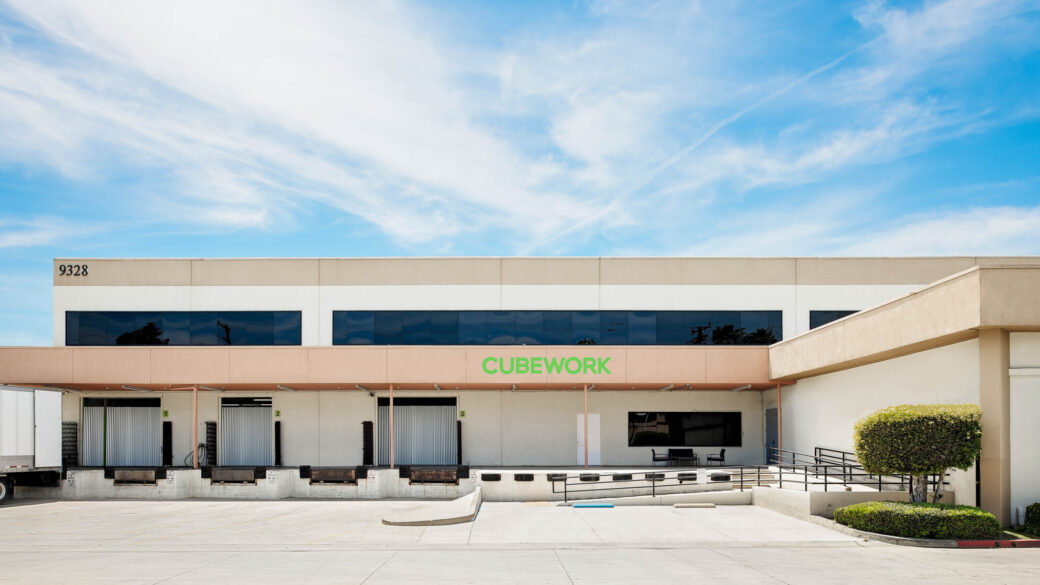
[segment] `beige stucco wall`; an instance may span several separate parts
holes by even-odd
[[[503,466],[573,466],[577,464],[577,415],[583,412],[583,393],[572,391],[514,391],[476,390],[437,393],[457,398],[463,432],[463,464]],[[376,421],[376,399],[388,395],[385,390],[372,397],[364,391],[257,392],[199,392],[199,442],[205,442],[205,421],[219,421],[219,399],[226,396],[273,397],[272,406],[282,424],[282,465],[347,466],[362,465],[362,421]],[[647,465],[651,462],[650,448],[629,448],[627,442],[627,415],[629,411],[738,411],[742,413],[743,446],[727,448],[726,461],[732,464],[759,464],[764,462],[763,394],[757,391],[593,392],[589,396],[589,412],[600,415],[601,465]],[[192,396],[190,392],[161,392],[150,394],[135,392],[91,393],[93,397],[159,397],[174,428],[174,464],[178,466],[191,451]],[[66,420],[79,420],[83,393],[67,393],[63,405]],[[431,396],[430,392],[398,391],[394,397]],[[718,447],[694,448],[701,457],[718,451]]]
[[[459,393],[459,409],[467,411],[463,421],[463,462],[472,465],[575,465],[577,457],[577,415],[584,411],[582,392],[466,391]],[[629,448],[627,441],[628,411],[740,411],[742,415],[743,446],[727,448],[727,463],[758,464],[764,462],[762,393],[701,391],[687,392],[658,392],[648,391],[626,392],[593,390],[589,395],[589,413],[600,415],[600,448],[602,465],[650,465],[650,448]],[[718,452],[717,446],[694,449],[703,458],[710,452]]]
[[[874,411],[892,405],[914,403],[979,403],[979,340],[973,339],[955,344],[881,362],[801,380],[794,385],[783,388],[783,444],[785,449],[811,454],[816,446],[849,451],[853,451],[853,425],[857,420]],[[957,503],[974,505],[974,472],[958,472],[951,477],[952,488],[957,494]]]
[[[1010,333],[1010,425],[1010,502],[1013,520],[1016,510],[1040,501],[1040,443],[1040,333]]]

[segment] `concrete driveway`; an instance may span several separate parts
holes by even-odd
[[[438,527],[399,527],[380,524],[384,513],[416,506],[414,502],[392,501],[185,501],[28,502],[0,508],[0,583],[482,583],[811,583],[1040,583],[1040,550],[931,550],[859,542],[843,534],[752,506],[687,509],[636,507],[579,510],[541,504],[485,503],[475,523]]]

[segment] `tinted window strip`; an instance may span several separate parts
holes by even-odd
[[[139,346],[165,345],[174,346],[254,345],[259,346],[286,345],[302,345],[302,311],[142,311],[138,312],[68,311],[66,315],[66,346],[114,346],[118,345]]]
[[[782,340],[782,311],[333,311],[333,345],[600,345],[768,345]]]

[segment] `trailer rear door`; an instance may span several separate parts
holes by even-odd
[[[61,467],[61,407],[62,393],[57,391],[35,390],[34,394],[35,404],[35,468]]]

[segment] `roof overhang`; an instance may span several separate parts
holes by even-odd
[[[582,390],[585,384],[596,384],[596,390],[731,390],[750,384],[749,390],[774,389],[778,382],[768,377],[768,347],[699,346],[655,347],[639,346],[336,346],[324,347],[0,347],[0,383],[92,391],[121,391],[124,385],[147,390],[167,390],[196,384],[228,391],[278,390],[279,385],[296,390],[387,390],[391,386],[404,390]],[[561,367],[549,368],[554,361]]]
[[[793,380],[846,369],[914,353],[974,338],[981,329],[996,328],[1014,331],[1040,331],[1040,264],[973,267],[909,294],[873,308],[854,314],[801,335],[769,346],[769,364],[772,377]]]

